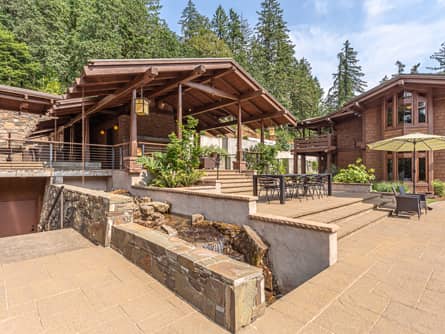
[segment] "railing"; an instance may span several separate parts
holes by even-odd
[[[316,152],[329,150],[333,150],[336,145],[336,136],[333,134],[328,134],[324,135],[314,136],[303,138],[296,138],[294,142],[294,147],[296,152],[302,152],[300,153],[309,152]]]
[[[27,164],[33,167],[41,167],[61,169],[124,169],[124,158],[130,156],[129,143],[123,143],[115,145],[88,144],[65,142],[44,141],[32,140],[20,140],[8,138],[6,139],[0,139],[0,163],[7,163],[11,165],[18,164],[22,165]],[[165,144],[152,143],[148,142],[142,142],[138,144],[139,146],[138,155],[147,155],[165,150]]]

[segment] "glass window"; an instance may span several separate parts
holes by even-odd
[[[412,159],[410,158],[399,158],[398,161],[398,176],[400,181],[412,181],[412,167],[411,169]]]
[[[426,102],[422,100],[419,100],[418,103],[418,122],[421,123],[425,123],[426,121],[426,113],[427,111],[426,106]]]
[[[387,101],[386,112],[386,121],[387,127],[391,127],[393,124],[393,106],[392,99],[391,99]]]
[[[393,179],[393,159],[387,159],[387,177],[388,181],[392,181]]]
[[[422,157],[418,159],[419,163],[419,181],[426,181],[426,158],[424,157]]]
[[[400,94],[399,93],[398,106],[398,123],[408,123],[408,124],[412,123],[412,94],[409,92],[404,92]]]

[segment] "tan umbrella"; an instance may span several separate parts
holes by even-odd
[[[428,151],[445,150],[445,136],[432,135],[428,134],[416,133],[405,135],[403,136],[395,137],[383,140],[367,145],[369,149],[374,150],[398,152],[413,152],[413,161],[415,162],[416,157],[415,155],[417,151]],[[413,183],[413,193],[415,193],[415,178],[416,172],[415,167],[415,163],[413,163],[413,173],[412,177]]]

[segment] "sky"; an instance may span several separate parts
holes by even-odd
[[[369,88],[375,87],[385,75],[389,76],[397,71],[394,63],[399,60],[406,65],[406,72],[415,64],[421,63],[420,72],[432,72],[427,67],[434,66],[435,62],[430,59],[431,54],[437,51],[445,40],[445,0],[280,0],[290,32],[290,37],[295,46],[295,54],[297,58],[305,57],[310,61],[314,74],[318,77],[323,88],[327,91],[332,83],[332,75],[335,71],[338,62],[336,56],[345,40],[349,39],[356,50]],[[249,21],[251,26],[255,26],[257,19],[257,12],[260,8],[261,0],[193,0],[201,13],[211,17],[220,3],[226,10],[233,8]],[[180,33],[179,19],[187,0],[161,0],[162,8],[161,15],[173,30]]]

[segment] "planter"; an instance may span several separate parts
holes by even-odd
[[[216,167],[216,162],[214,158],[210,157],[204,157],[200,159],[200,169],[215,169]]]
[[[333,183],[332,184],[332,190],[335,192],[343,192],[362,193],[367,193],[371,192],[371,184],[369,183],[339,183],[335,182]]]

